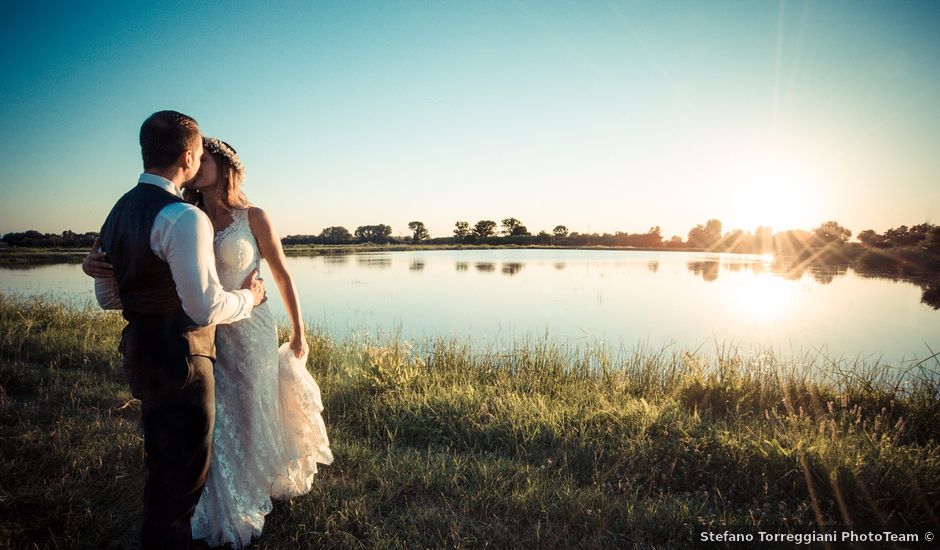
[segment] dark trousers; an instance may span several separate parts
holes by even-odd
[[[143,548],[188,548],[192,540],[191,519],[206,482],[210,460],[214,414],[214,383],[212,358],[192,354],[185,341],[181,341],[173,326],[131,322],[126,328],[122,340],[125,374],[134,396],[140,400],[148,474],[144,492],[144,511],[141,535]]]

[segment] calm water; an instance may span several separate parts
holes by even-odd
[[[453,336],[479,344],[509,346],[514,339],[550,337],[565,344],[588,345],[598,342],[629,349],[640,343],[656,348],[669,345],[682,349],[714,350],[716,346],[735,346],[743,350],[769,349],[789,358],[819,351],[830,357],[877,359],[895,363],[929,356],[928,346],[940,352],[940,312],[921,302],[921,287],[909,283],[861,276],[853,272],[810,272],[787,276],[776,274],[766,258],[725,254],[591,250],[468,250],[376,253],[287,259],[299,290],[305,319],[339,337],[353,330],[377,334],[398,333],[407,338],[438,335]],[[0,289],[26,294],[45,293],[72,300],[94,300],[90,282],[76,265],[53,265],[20,270],[0,269]],[[272,281],[270,291],[272,305],[283,315],[284,309]]]

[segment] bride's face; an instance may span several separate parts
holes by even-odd
[[[194,189],[204,189],[213,186],[217,182],[218,176],[218,164],[213,155],[208,151],[204,149],[201,165],[199,171],[189,188]]]

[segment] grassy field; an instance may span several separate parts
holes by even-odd
[[[671,548],[689,546],[704,531],[823,532],[847,526],[905,532],[937,531],[940,508],[940,399],[936,360],[910,368],[904,381],[888,366],[818,362],[792,365],[767,356],[748,357],[726,349],[709,362],[685,352],[638,350],[616,360],[602,349],[564,349],[549,342],[521,342],[513,349],[480,353],[455,340],[373,341],[312,333],[309,367],[321,386],[335,463],[322,468],[311,494],[275,506],[256,548],[537,547],[626,547]],[[132,400],[121,374],[117,344],[123,321],[117,314],[0,294],[0,547],[98,548],[135,546],[144,471],[137,402]],[[829,373],[821,379],[809,376],[813,370]]]

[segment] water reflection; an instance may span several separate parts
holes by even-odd
[[[357,262],[360,266],[368,268],[386,269],[391,267],[391,259],[387,257],[379,257],[364,255],[357,255]]]
[[[772,273],[790,280],[799,280],[808,272],[819,284],[830,284],[836,276],[846,275],[849,266],[843,265],[795,265],[784,262],[770,263],[762,259],[749,261],[735,259],[723,261],[716,259],[707,259],[698,261],[691,261],[687,263],[688,270],[707,281],[716,281],[721,270],[731,273],[739,273],[748,268],[754,274],[764,274],[769,267]],[[649,268],[650,271],[655,272],[654,268]]]
[[[937,277],[929,276],[907,275],[900,275],[896,273],[880,273],[874,272],[856,271],[856,274],[867,279],[888,279],[893,281],[909,283],[919,287],[921,290],[921,303],[922,303],[936,310],[940,309],[940,281]]]
[[[705,260],[703,261],[697,261],[687,262],[688,269],[698,276],[700,275],[705,281],[713,281],[717,280],[720,268],[720,260]]]
[[[922,286],[922,295],[921,302],[928,305],[934,309],[940,309],[940,283],[930,284]]]
[[[810,272],[816,282],[825,285],[830,284],[837,276],[841,276],[846,274],[848,270],[847,266],[836,265],[834,266],[818,266],[810,269]]]
[[[734,305],[734,309],[748,321],[764,323],[782,317],[784,313],[793,307],[795,288],[793,284],[781,278],[773,277],[744,277],[736,280],[735,284],[724,288],[725,296],[724,303]]]
[[[733,257],[721,259],[717,258],[706,258],[705,262],[712,261],[719,262],[721,270],[737,273],[749,270],[755,274],[761,274],[765,272],[769,269],[773,269],[773,256],[746,256],[744,257]]]
[[[404,338],[444,334],[502,344],[518,336],[549,333],[560,341],[578,344],[594,339],[615,346],[646,338],[654,346],[670,344],[689,349],[709,348],[713,342],[732,342],[747,351],[752,346],[768,346],[783,353],[821,350],[837,355],[873,354],[892,362],[928,355],[925,342],[935,350],[940,346],[940,281],[936,276],[917,279],[909,273],[863,273],[843,265],[833,267],[754,256],[708,253],[583,250],[500,250],[406,251],[286,259],[296,282],[305,316],[339,334],[354,330],[379,331],[400,326]],[[67,294],[81,300],[94,300],[90,282],[77,264],[30,268],[22,271],[0,268],[0,292]],[[271,301],[278,315],[287,315],[276,294]]]
[[[323,262],[326,264],[330,264],[339,265],[348,264],[350,256],[347,254],[328,254],[323,256]]]
[[[709,282],[715,282],[722,270],[732,273],[738,273],[748,267],[756,276],[768,272],[785,280],[798,281],[808,274],[819,285],[829,285],[837,278],[848,275],[850,271],[848,264],[823,265],[813,264],[804,260],[783,258],[773,259],[762,257],[758,259],[710,259],[686,262],[689,271]],[[853,272],[864,278],[888,279],[913,284],[922,289],[921,303],[940,310],[940,280],[935,276],[928,276],[895,272],[891,273],[861,270],[856,267]],[[656,272],[652,265],[657,262],[649,262],[647,267],[649,271]]]

